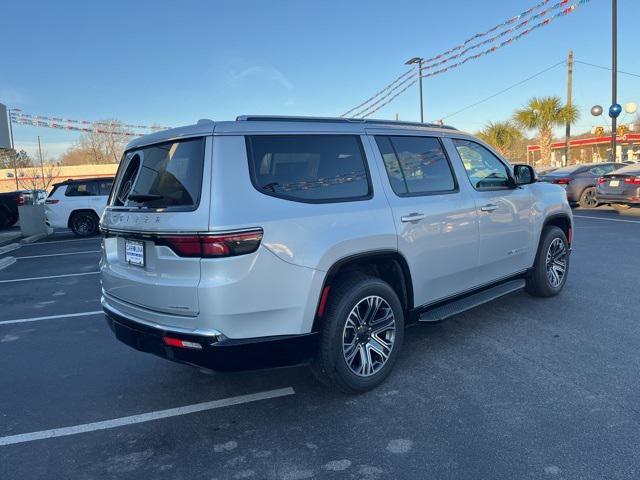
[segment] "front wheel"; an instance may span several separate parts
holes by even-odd
[[[70,228],[75,235],[79,237],[87,237],[97,235],[99,231],[99,220],[97,216],[94,212],[81,212],[73,214],[70,220]]]
[[[402,345],[404,333],[404,312],[400,301],[396,293],[390,285],[380,279],[360,274],[349,274],[336,282],[331,287],[320,335],[320,346],[317,356],[312,365],[312,370],[323,383],[347,393],[363,392],[371,389],[383,382],[393,368]]]
[[[549,297],[559,294],[565,284],[569,268],[569,246],[564,232],[558,227],[553,226],[544,229],[542,233],[538,249],[533,267],[529,272],[527,276],[526,287],[528,292],[534,296]]]

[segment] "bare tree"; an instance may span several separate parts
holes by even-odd
[[[17,169],[17,175],[18,183],[22,189],[34,191],[39,189],[46,190],[50,187],[56,177],[60,174],[61,170],[59,166],[50,161],[47,151],[42,151],[42,158],[37,162],[30,158],[28,163]]]
[[[83,134],[78,139],[60,158],[60,165],[98,164],[119,163],[121,157],[126,145],[131,140],[130,132],[121,121],[114,119],[107,119],[94,123],[94,131]]]

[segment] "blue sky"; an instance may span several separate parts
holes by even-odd
[[[115,117],[130,123],[158,123],[174,126],[191,123],[200,118],[231,119],[242,113],[335,116],[358,104],[405,70],[403,62],[414,55],[430,57],[536,4],[538,0],[462,0],[455,2],[424,0],[380,1],[376,0],[308,1],[304,0],[166,1],[55,2],[22,0],[3,4],[0,85],[0,102],[29,113],[95,120]],[[426,119],[439,119],[564,59],[571,48],[578,60],[606,66],[610,64],[610,0],[595,0],[504,49],[424,82]],[[464,130],[478,131],[486,121],[506,119],[532,95],[566,95],[566,71],[562,66],[483,104],[446,120]],[[592,104],[610,104],[610,72],[579,64],[575,66],[574,99],[584,114],[575,130],[586,130],[599,123],[587,113]],[[637,0],[619,0],[619,69],[638,73],[638,24],[640,4]],[[50,154],[56,156],[77,137],[70,132],[16,125],[14,134],[17,146],[32,149],[39,134]],[[375,115],[382,118],[418,119],[417,85]],[[640,102],[640,78],[619,75],[619,102]]]

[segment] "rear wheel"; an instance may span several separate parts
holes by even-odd
[[[630,205],[622,204],[611,204],[611,207],[615,209],[618,212],[622,212],[627,210],[631,208]]]
[[[312,370],[323,383],[347,393],[363,392],[371,389],[383,382],[393,368],[402,345],[404,333],[404,312],[398,296],[390,285],[380,279],[360,274],[350,274],[337,281],[331,288],[320,335],[320,345],[318,354],[312,365]]]
[[[528,272],[526,287],[528,292],[534,296],[549,297],[559,294],[566,282],[569,266],[569,246],[564,232],[558,227],[553,226],[544,229],[542,234],[533,268]]]
[[[83,237],[87,237],[97,235],[99,231],[99,220],[97,216],[94,212],[79,212],[73,214],[69,223],[71,229],[76,236]]]
[[[585,208],[595,208],[599,205],[596,196],[596,187],[587,187],[582,193],[578,202],[580,207]]]

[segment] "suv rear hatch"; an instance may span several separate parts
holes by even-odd
[[[101,224],[105,236],[103,257],[101,265],[103,290],[106,295],[133,305],[157,312],[194,318],[199,312],[197,288],[200,280],[201,268],[199,256],[189,255],[189,239],[198,238],[197,232],[206,232],[209,226],[210,183],[211,175],[211,136],[197,136],[132,148],[125,152],[117,174]]]

